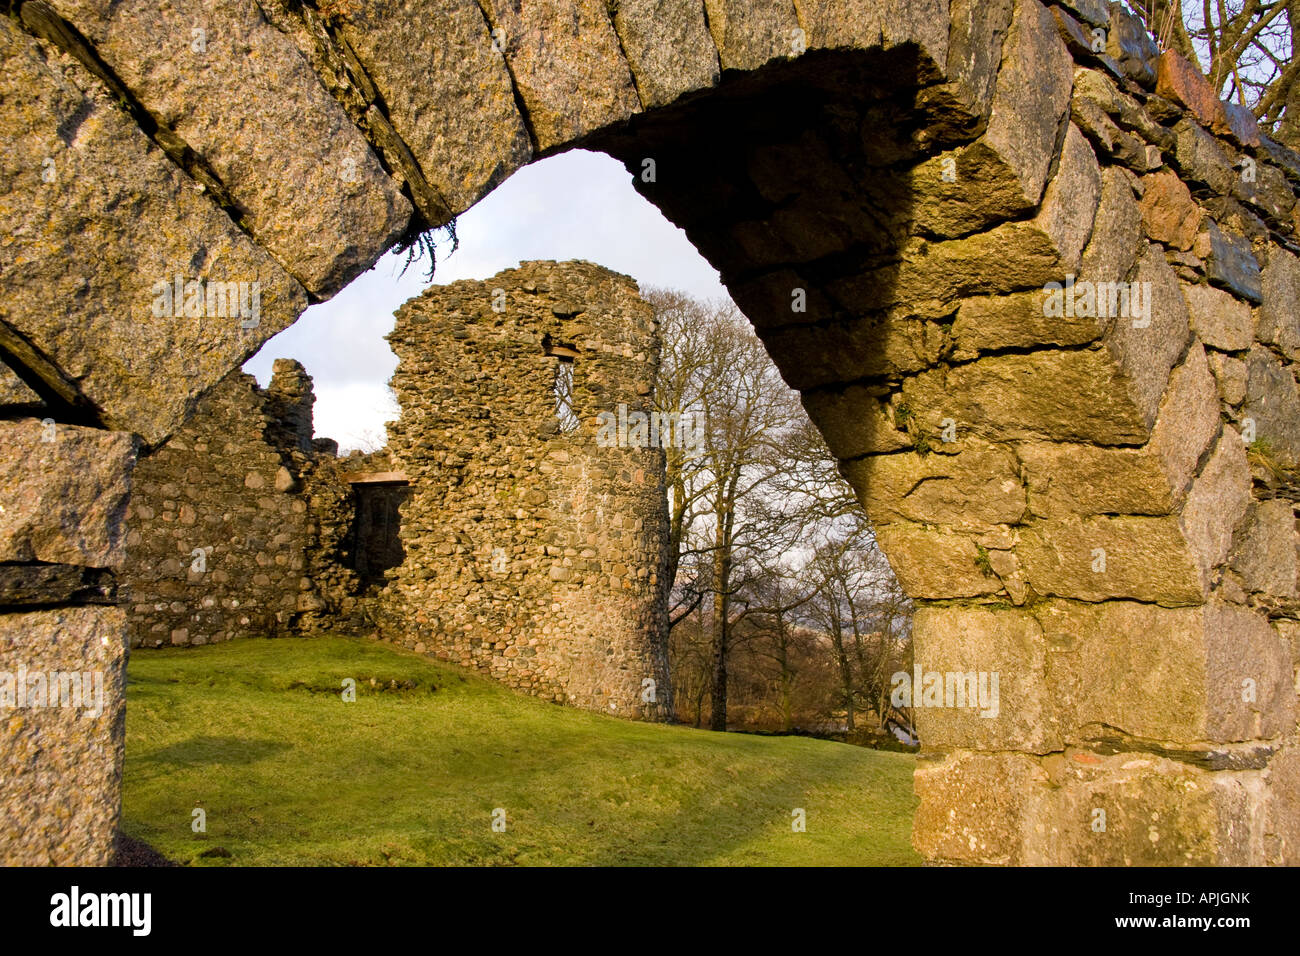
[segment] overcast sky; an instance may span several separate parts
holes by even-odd
[[[603,154],[573,150],[522,169],[458,219],[459,249],[453,254],[440,250],[434,285],[468,278],[486,279],[527,259],[585,259],[634,277],[641,285],[674,287],[706,299],[727,295],[716,272],[696,251],[685,235],[635,192],[624,166]],[[297,323],[271,339],[243,368],[266,386],[275,357],[297,358],[314,378],[316,435],[338,439],[342,450],[383,442],[383,423],[397,415],[386,388],[397,362],[383,336],[393,328],[395,309],[424,290],[426,269],[413,264],[404,276],[399,275],[404,257],[390,254],[331,300],[308,309]]]

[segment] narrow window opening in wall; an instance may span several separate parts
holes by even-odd
[[[554,388],[556,407],[556,413],[562,432],[571,432],[579,426],[579,418],[574,408],[573,399],[574,380],[573,375],[573,359],[561,357],[557,363]]]
[[[555,403],[555,411],[561,432],[567,433],[576,430],[581,422],[574,406],[574,360],[577,356],[577,350],[571,346],[552,343],[548,336],[543,343],[546,354],[554,357],[556,361],[553,383],[553,392]]]

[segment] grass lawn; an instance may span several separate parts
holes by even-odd
[[[177,861],[205,865],[366,865],[487,864],[640,865],[645,864],[918,865],[911,843],[913,756],[795,737],[761,737],[630,722],[533,700],[471,673],[371,641],[331,638],[240,641],[202,648],[134,652],[129,667],[123,830]],[[356,702],[341,700],[342,680],[357,680]],[[191,832],[195,807],[206,810],[206,833]],[[806,832],[792,832],[792,809],[806,812]],[[505,809],[506,832],[493,832],[495,808]],[[385,688],[391,680],[414,682],[415,687],[376,690],[371,679]],[[220,848],[230,856],[198,856]]]

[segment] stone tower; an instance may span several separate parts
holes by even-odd
[[[389,425],[392,460],[409,477],[411,494],[402,508],[403,565],[391,572],[381,614],[387,637],[488,674],[530,694],[626,718],[665,719],[671,712],[666,649],[666,608],[662,585],[667,527],[662,448],[598,442],[599,425],[621,411],[649,411],[659,356],[656,320],[631,279],[586,262],[529,262],[489,279],[433,287],[401,308],[389,340],[400,361],[392,382],[402,408],[401,421]]]

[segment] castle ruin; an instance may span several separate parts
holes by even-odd
[[[337,459],[332,441],[312,439],[312,384],[299,363],[279,359],[266,391],[237,371],[203,397],[194,416],[169,442],[137,463],[128,513],[127,560],[122,571],[132,647],[195,646],[241,637],[311,634],[328,628],[371,634],[488,674],[526,693],[618,716],[664,720],[671,712],[662,573],[666,527],[663,451],[650,447],[602,447],[595,434],[601,410],[650,406],[659,351],[655,318],[630,279],[589,263],[528,263],[487,280],[433,287],[401,308],[391,340],[401,359],[393,382],[402,404],[387,450]]]

